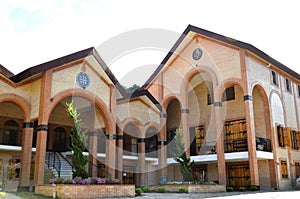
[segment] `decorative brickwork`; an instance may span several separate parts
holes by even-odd
[[[107,198],[130,197],[134,197],[135,195],[135,185],[70,185],[60,184],[55,186],[49,185],[37,185],[35,188],[35,193],[38,194],[47,196],[51,197],[55,196],[62,199],[83,198]]]

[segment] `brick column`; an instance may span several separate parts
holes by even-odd
[[[116,170],[116,141],[117,135],[115,134],[107,134],[106,147],[106,157],[105,161],[106,171],[108,173],[112,179],[114,179],[116,175],[115,168]]]
[[[161,129],[159,132],[159,139],[157,144],[158,146],[158,168],[160,172],[159,173],[160,176],[159,177],[163,176],[167,176],[167,151],[166,128],[166,119],[167,115],[165,113],[161,113],[160,115],[160,119]]]
[[[37,135],[35,160],[34,179],[34,183],[35,185],[39,185],[44,184],[44,176],[45,158],[46,154],[47,138],[48,125],[44,124],[40,124],[37,128]]]
[[[226,185],[226,167],[224,151],[224,135],[223,131],[224,125],[224,121],[222,118],[222,102],[214,102],[215,121],[216,139],[216,148],[217,154],[218,174],[218,180],[220,185]]]
[[[40,101],[37,132],[37,141],[36,148],[35,161],[34,180],[34,184],[36,185],[43,184],[44,182],[44,175],[45,159],[46,153],[47,139],[48,123],[50,102],[51,94],[52,76],[52,72],[53,71],[49,70],[45,72],[44,72],[42,76],[41,87]]]
[[[139,176],[140,180],[139,178],[139,184],[140,182],[139,186],[143,186],[147,185],[145,183],[145,171],[146,173],[145,168],[145,138],[138,138],[138,170]]]
[[[116,143],[117,144],[116,151],[117,158],[116,159],[116,167],[117,171],[116,178],[120,180],[122,180],[123,176],[123,132],[118,126],[117,129],[117,133],[118,131]]]
[[[256,143],[255,126],[253,118],[254,118],[253,105],[252,96],[248,95],[246,95],[245,97],[244,95],[244,100],[246,113],[246,117],[247,135],[248,149],[249,159],[250,175],[251,185],[254,185],[259,186],[259,179],[258,166],[256,150]]]
[[[182,97],[181,99],[182,103],[181,116],[181,120],[182,136],[183,142],[185,146],[186,155],[189,157],[190,155],[190,137],[189,126],[188,117],[189,113],[188,104],[188,97],[187,90],[183,90],[182,93]]]
[[[89,143],[89,176],[90,176],[94,178],[98,177],[97,176],[97,156],[98,136],[98,132],[90,132],[88,133]]]
[[[21,171],[19,184],[18,189],[20,191],[29,191],[30,181],[30,171],[31,167],[32,151],[32,141],[33,137],[34,123],[32,122],[24,122],[23,125],[22,147],[21,158]]]

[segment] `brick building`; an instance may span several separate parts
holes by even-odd
[[[69,160],[73,157],[69,150],[72,121],[66,116],[66,102],[74,101],[74,104],[81,116],[83,127],[87,131],[88,139],[86,154],[89,158],[89,175],[104,177],[108,175],[122,180],[126,183],[134,183],[140,186],[159,184],[161,176],[166,176],[169,181],[181,180],[178,167],[172,157],[174,132],[180,127],[187,153],[195,162],[194,177],[196,181],[213,181],[224,185],[236,187],[256,185],[263,189],[271,188],[286,189],[294,189],[296,176],[300,176],[300,121],[298,108],[300,104],[300,76],[296,73],[252,45],[189,25],[162,62],[141,88],[132,94],[127,94],[94,48],[90,48],[35,66],[15,75],[2,66],[0,68],[0,161],[2,168],[21,163],[21,167],[9,171],[9,178],[21,190],[26,190],[31,186],[46,182],[45,172],[51,167],[57,170],[56,165],[48,163],[54,156]]]

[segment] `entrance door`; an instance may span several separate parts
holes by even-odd
[[[246,187],[250,186],[251,182],[250,181],[250,172],[249,165],[247,164],[236,164],[234,165],[228,165],[228,186],[234,187],[237,188],[242,187]]]
[[[135,180],[134,169],[134,167],[130,166],[125,166],[127,167],[123,167],[123,175],[122,182],[125,184],[134,184]]]

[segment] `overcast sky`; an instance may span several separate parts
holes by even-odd
[[[300,30],[299,25],[300,13],[297,0],[242,0],[153,0],[149,1],[143,0],[73,0],[65,1],[61,0],[47,1],[0,0],[0,63],[11,71],[16,74],[30,67],[92,46],[96,48],[118,35],[134,30],[148,28],[162,29],[181,34],[189,24],[239,40],[253,45],[300,74],[299,48],[300,44]],[[143,65],[152,65],[153,69],[161,62],[167,51],[155,48],[144,52],[142,56],[138,53],[128,53],[124,56],[119,56],[119,60],[105,60],[119,80],[123,78],[124,74],[134,66]],[[172,46],[178,37],[170,37],[165,47]],[[137,64],[132,63],[139,60]]]

